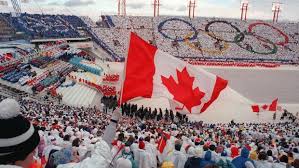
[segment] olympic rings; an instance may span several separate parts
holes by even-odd
[[[197,38],[198,33],[195,27],[190,23],[182,19],[176,18],[169,18],[171,19],[167,19],[161,22],[158,26],[158,32],[162,34],[164,37],[172,40],[177,40],[175,41],[181,42],[185,41],[185,39],[180,37],[179,38],[171,37],[163,32],[162,29],[165,24],[166,23],[172,21],[179,21],[184,23],[191,27],[194,33],[192,37],[189,38],[189,40],[193,40]]]
[[[199,48],[195,46],[191,41],[190,43],[189,37],[193,34],[191,33],[189,34],[184,38],[186,39],[185,42],[188,46],[196,50],[197,50],[208,53],[208,54],[215,55],[221,55],[229,48],[229,44],[228,43],[224,41],[223,49],[221,50],[214,49],[204,48]],[[210,37],[209,33],[211,32],[207,32],[201,29],[198,29],[198,31],[203,32],[203,33],[209,35]],[[223,41],[222,38],[221,40]]]
[[[283,32],[279,29],[267,23],[261,22],[257,22],[259,23],[254,23],[250,25],[249,24],[248,31],[250,33],[252,33],[254,27],[256,27],[258,25],[264,25],[270,27],[275,30],[281,35],[284,37],[284,41],[277,42],[274,44],[283,46],[289,43],[289,37]],[[260,40],[262,40],[261,38]]]
[[[247,36],[252,36],[265,43],[267,43],[271,45],[272,45],[271,50],[269,50],[269,52],[256,51],[252,48],[248,49],[250,48],[245,47],[240,43],[242,42],[237,42],[236,44],[241,48],[253,53],[258,54],[264,55],[268,55],[277,53],[278,49],[276,45],[271,41],[263,37],[250,33],[245,32],[244,34]],[[238,35],[234,38],[239,38]]]
[[[217,23],[222,23],[226,24],[230,26],[234,29],[236,30],[237,34],[235,37],[237,36],[239,37],[238,39],[234,38],[234,40],[221,40],[230,43],[235,43],[243,41],[245,37],[244,36],[244,35],[240,30],[239,28],[232,24],[226,21],[222,21],[218,20],[220,21],[214,21],[210,22],[205,26],[205,30],[206,32],[210,32],[209,35],[215,39],[218,40],[220,40],[222,39],[220,37],[216,36],[212,31],[211,33],[209,29],[212,24]]]
[[[230,47],[229,43],[234,43],[243,49],[255,54],[266,55],[274,54],[278,52],[278,48],[277,45],[284,46],[289,43],[289,37],[284,32],[277,28],[267,23],[259,22],[248,25],[248,32],[245,31],[243,32],[236,26],[229,22],[220,20],[210,22],[205,26],[205,30],[200,29],[196,29],[191,23],[182,19],[176,18],[171,18],[163,21],[158,25],[158,32],[162,34],[166,38],[180,42],[183,42],[191,48],[205,52],[211,55],[220,55]],[[163,27],[166,23],[173,21],[177,21],[182,22],[187,25],[193,30],[184,37],[172,37],[164,32],[163,31]],[[196,40],[200,31],[204,32],[206,34],[216,40],[222,42],[224,42],[223,49],[221,50],[205,48],[200,48],[190,41]],[[254,28],[260,25],[263,25],[271,28],[278,32],[284,39],[283,41],[273,42],[269,39],[267,37],[263,37],[254,33]],[[211,29],[211,25],[219,23],[228,25],[235,30],[235,35],[233,39],[226,39],[214,33]],[[246,36],[249,36],[255,38],[260,41],[262,46],[268,50],[266,51],[256,51],[249,43],[245,46],[241,43],[245,40]]]

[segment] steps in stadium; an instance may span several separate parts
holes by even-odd
[[[97,102],[93,99],[97,98],[101,99],[99,98],[101,97],[97,91],[84,85],[80,84],[75,84],[74,86],[68,87],[60,87],[57,89],[57,93],[62,94],[63,96],[62,100],[65,104],[78,107],[84,106],[85,107],[93,106],[95,105],[94,102]]]

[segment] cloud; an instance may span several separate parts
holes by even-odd
[[[93,0],[69,0],[65,2],[64,5],[69,7],[80,6],[85,6],[93,4],[95,4],[95,1]]]
[[[138,2],[136,3],[128,3],[127,6],[128,8],[135,9],[140,9],[144,7],[145,7],[145,5],[147,4]]]
[[[164,9],[170,11],[172,11],[176,8],[172,5],[161,5],[161,7],[159,8]]]
[[[40,2],[46,2],[50,0],[37,0],[35,1],[39,3]],[[26,1],[31,2],[29,0]]]
[[[181,5],[175,10],[179,12],[186,11],[186,9],[187,9],[185,5]]]
[[[61,5],[57,2],[51,2],[46,5],[52,6],[56,6]]]

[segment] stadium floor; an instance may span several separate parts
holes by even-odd
[[[292,68],[288,69],[253,69],[219,68],[204,68],[208,71],[215,74],[221,76],[229,81],[229,86],[233,89],[254,102],[261,103],[270,103],[273,99],[278,98],[280,103],[291,104],[299,104],[299,71]]]

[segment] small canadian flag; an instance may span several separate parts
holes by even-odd
[[[183,113],[203,113],[215,101],[216,101],[222,90],[223,90],[227,87],[228,81],[223,79],[200,68],[197,68],[162,51],[151,45],[133,33],[131,33],[129,50],[126,62],[124,84],[123,82],[122,103],[138,97],[150,98],[161,97],[165,97],[169,99],[171,105],[175,104],[175,109],[173,110]]]
[[[278,98],[274,100],[273,100],[271,104],[269,105],[266,104],[262,105],[252,105],[252,110],[253,112],[258,113],[262,111],[270,111],[274,112],[278,111],[276,110],[281,111],[281,107],[279,106],[278,105]]]

